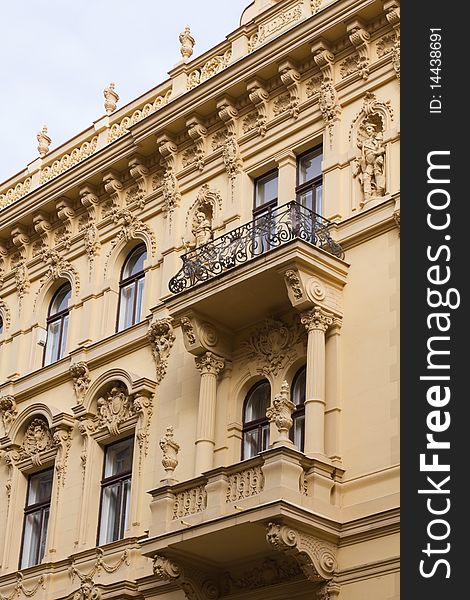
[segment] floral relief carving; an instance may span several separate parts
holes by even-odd
[[[286,282],[291,289],[294,297],[296,300],[300,300],[302,298],[303,294],[302,286],[300,278],[298,272],[294,270],[290,269],[285,272],[284,276],[286,281]]]
[[[84,361],[80,361],[75,363],[70,366],[69,371],[73,381],[73,385],[75,394],[77,398],[77,403],[82,404],[91,382],[89,369],[87,363]]]
[[[187,317],[183,317],[180,321],[181,327],[183,332],[186,337],[189,344],[192,345],[196,343],[196,339],[194,329],[192,324],[189,318]]]
[[[84,142],[79,147],[75,148],[69,153],[65,154],[50,165],[42,168],[40,176],[40,185],[41,185],[53,179],[87,158],[95,152],[97,147],[98,137],[94,136],[92,139]]]
[[[17,183],[14,187],[9,188],[6,192],[0,195],[0,209],[8,206],[28,194],[31,189],[32,179],[31,177],[27,177],[26,179],[21,182]]]
[[[332,579],[337,569],[336,551],[334,547],[329,543],[284,525],[276,523],[269,523],[266,532],[266,538],[269,544],[278,551],[282,552],[295,559],[298,563],[305,577],[311,581],[318,583],[324,583]]]
[[[16,418],[17,414],[17,407],[15,399],[13,395],[8,395],[0,398],[0,414],[3,424],[5,435],[8,432]]]
[[[279,96],[274,100],[273,105],[273,113],[277,116],[281,114],[290,110],[290,106],[291,102],[289,93],[284,93]]]
[[[275,560],[271,558],[267,558],[250,569],[236,574],[229,572],[224,573],[222,577],[221,586],[223,595],[230,595],[245,590],[252,590],[289,581],[299,577],[302,573],[298,563],[291,559],[287,558],[283,560]]]
[[[0,299],[0,315],[1,315],[3,319],[3,323],[5,331],[9,330],[11,323],[11,312],[5,301],[1,298]],[[1,270],[0,272],[0,278],[1,280]],[[0,280],[0,285],[1,285],[1,281]]]
[[[295,346],[302,340],[303,332],[297,320],[290,324],[285,323],[281,321],[272,319],[267,319],[263,326],[256,329],[242,344],[242,349],[245,354],[245,361],[255,361],[255,367],[257,372],[267,375],[271,374],[275,376],[290,362],[295,358],[296,354]]]
[[[49,281],[64,278],[73,281],[75,295],[78,295],[80,290],[80,284],[79,273],[71,263],[62,257],[58,251],[54,249],[44,249],[41,256],[43,261],[48,267],[45,274],[40,281],[39,287],[36,293],[36,301],[45,284]]]
[[[133,410],[138,416],[138,420],[136,430],[136,437],[139,450],[139,474],[141,474],[143,458],[147,456],[149,443],[149,433],[151,418],[153,414],[152,395],[147,392],[145,393],[135,393],[133,400]]]
[[[396,38],[396,33],[391,33],[384,36],[377,42],[377,56],[380,58],[392,52],[395,46]]]
[[[25,259],[19,253],[15,256],[19,256],[18,262],[14,262],[14,257],[12,257],[12,270],[14,274],[16,289],[18,294],[20,309],[22,305],[22,300],[29,290],[30,286],[30,281]]]
[[[239,146],[234,134],[227,134],[227,136],[223,148],[223,158],[227,174],[232,181],[241,170],[242,163]]]
[[[307,80],[306,85],[306,95],[309,99],[310,98],[316,94],[319,93],[320,89],[323,79],[321,75],[317,75]]]
[[[226,138],[226,131],[224,130],[219,130],[213,135],[211,143],[211,147],[213,151],[214,151],[220,148],[224,145]]]
[[[206,62],[201,69],[197,69],[189,73],[187,81],[187,90],[190,90],[226,68],[231,58],[232,53],[230,48],[221,55],[213,57]]]
[[[171,318],[162,318],[150,324],[147,336],[151,346],[152,354],[156,364],[156,372],[157,382],[161,383],[166,373],[168,366],[168,359],[175,340],[175,336],[173,330]]]
[[[278,430],[279,434],[279,439],[273,444],[284,443],[292,444],[289,439],[289,431],[293,424],[293,421],[291,416],[295,409],[295,404],[289,399],[289,387],[287,381],[283,381],[280,393],[275,396],[272,406],[267,408],[266,415],[270,422],[273,422]]]
[[[153,571],[156,578],[162,581],[172,581],[182,590],[187,600],[217,600],[221,594],[217,584],[202,570],[192,567],[187,575],[181,564],[160,555],[155,555],[153,561]]]
[[[358,71],[359,71],[359,59],[356,55],[352,55],[343,60],[340,64],[340,74],[342,79]]]
[[[254,111],[245,116],[242,122],[242,127],[243,133],[247,133],[256,129],[258,129],[258,112]]]
[[[57,475],[58,487],[63,486],[65,481],[65,476],[69,452],[71,445],[71,430],[67,427],[59,427],[54,429],[53,434],[53,441],[58,450],[55,461],[55,470]]]

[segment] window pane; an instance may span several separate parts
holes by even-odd
[[[131,487],[131,479],[129,478],[123,482],[123,504],[122,511],[121,526],[120,537],[122,538],[125,532],[129,527],[129,514]]]
[[[127,259],[123,269],[122,278],[125,279],[131,275],[135,275],[143,271],[144,266],[144,262],[147,258],[147,254],[145,246],[140,246],[134,249]]]
[[[313,200],[313,193],[312,189],[302,193],[298,195],[297,201],[303,206],[315,212],[317,212]]]
[[[305,401],[306,379],[306,369],[302,368],[298,373],[295,379],[293,388],[292,393],[292,402],[298,407],[304,405]]]
[[[299,450],[303,451],[304,447],[304,440],[305,422],[305,418],[303,413],[294,418],[293,428],[294,434],[294,443]]]
[[[104,477],[106,478],[132,472],[133,440],[132,438],[107,446],[106,451],[105,466]]]
[[[39,550],[41,542],[42,511],[39,510],[32,513],[25,515],[24,530],[23,547],[21,564],[21,568],[32,566],[38,563]]]
[[[259,451],[262,451],[268,449],[269,443],[269,424],[267,424],[262,427],[262,443],[260,449],[259,447]]]
[[[62,358],[65,354],[66,347],[67,341],[68,323],[69,317],[67,313],[61,320],[62,330],[62,334],[60,343],[60,347],[58,357],[58,359]]]
[[[119,331],[134,325],[134,303],[136,287],[134,281],[128,285],[121,288],[120,297],[120,311],[118,329]]]
[[[48,324],[47,333],[47,337],[44,363],[47,365],[58,360],[59,354],[60,332],[61,324],[61,320],[59,319]]]
[[[322,207],[322,186],[320,185],[316,187],[316,206],[313,210],[321,216],[323,212]]]
[[[32,506],[32,505],[44,502],[50,502],[52,489],[53,471],[52,469],[31,476],[29,482],[29,488],[27,506]]]
[[[299,177],[298,175],[299,185],[301,185],[312,180],[321,175],[321,164],[323,157],[321,150],[320,149],[306,155],[299,159]]]
[[[108,543],[117,539],[117,528],[119,520],[119,493],[121,484],[118,481],[117,483],[104,487],[102,491],[102,499],[100,527],[99,545]]]
[[[277,199],[278,191],[278,175],[277,170],[276,172],[266,176],[257,180],[256,185],[255,204],[255,208],[262,206],[268,203]]]
[[[50,307],[49,316],[53,316],[59,312],[66,310],[68,306],[68,302],[71,296],[71,288],[68,283],[60,288],[56,294],[53,299]]]
[[[1,316],[0,317],[0,336],[3,332],[3,320]]]
[[[46,547],[47,535],[49,516],[49,508],[43,510],[42,521],[41,533],[40,537],[39,550],[38,563],[41,562],[45,554]]]
[[[258,454],[259,438],[259,429],[254,430],[250,431],[244,433],[243,444],[244,444],[243,451],[243,455],[244,459],[250,458]]]
[[[136,304],[135,315],[135,323],[141,322],[142,317],[142,305],[144,285],[145,281],[143,277],[136,282],[137,286]]]
[[[244,423],[246,424],[253,421],[266,418],[266,411],[270,404],[270,385],[267,381],[259,385],[258,385],[251,391],[245,407]]]

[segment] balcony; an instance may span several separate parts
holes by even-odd
[[[169,290],[176,294],[208,281],[255,258],[265,254],[296,239],[305,241],[339,258],[344,258],[344,253],[340,245],[331,238],[330,231],[332,223],[297,202],[292,201],[265,214],[196,249],[181,256],[183,263],[182,269],[169,281]]]
[[[282,597],[295,597],[307,580],[314,596],[318,587],[330,581],[337,568],[336,551],[339,534],[339,506],[338,495],[334,490],[340,483],[343,471],[327,460],[308,458],[293,446],[276,445],[258,456],[231,466],[217,468],[189,481],[165,485],[150,492],[152,517],[149,538],[141,541],[142,553],[154,560],[154,571],[157,578],[184,586],[196,587],[209,580],[216,591],[213,596],[193,596],[217,598],[225,596],[245,598],[249,590],[241,583],[253,575],[263,576],[253,588],[282,582],[287,586]],[[273,572],[269,578],[263,575],[268,565]],[[197,573],[199,584],[191,578],[190,573]],[[286,576],[276,581],[282,570]]]

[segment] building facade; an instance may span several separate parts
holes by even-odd
[[[397,0],[255,0],[244,10],[239,27],[203,56],[192,58],[194,41],[188,28],[180,35],[182,60],[170,71],[168,80],[121,109],[113,84],[104,90],[106,114],[78,136],[51,152],[47,129],[38,133],[39,158],[0,188],[0,598],[46,600],[128,599],[197,600],[235,599],[398,598],[399,464],[398,392],[399,296],[399,5]]]

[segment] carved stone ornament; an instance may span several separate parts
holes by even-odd
[[[69,371],[73,381],[73,385],[75,394],[77,398],[77,402],[81,404],[90,385],[91,380],[88,366],[85,361],[80,361],[75,363],[70,366]]]
[[[207,352],[202,355],[195,358],[196,367],[202,375],[209,375],[217,376],[224,367],[225,363],[224,359],[216,355],[211,352]]]
[[[204,184],[199,191],[197,198],[191,207],[186,218],[185,226],[188,230],[191,224],[191,232],[193,236],[193,241],[184,245],[188,248],[192,248],[199,247],[212,240],[213,235],[212,224],[216,212],[221,210],[222,206],[222,198],[219,191],[210,188],[208,184]]]
[[[56,250],[51,249],[47,249],[42,252],[42,259],[48,268],[43,278],[41,279],[39,288],[36,294],[36,299],[47,281],[60,279],[61,278],[66,278],[73,281],[75,294],[78,295],[80,288],[80,282],[79,273],[72,264],[68,261]]]
[[[103,94],[105,99],[104,106],[105,110],[108,115],[116,110],[118,99],[119,101],[119,96],[115,90],[115,84],[116,83],[112,82],[103,90]]]
[[[45,582],[45,578],[42,574],[38,579],[35,585],[31,588],[26,588],[23,581],[24,577],[21,571],[16,572],[16,580],[15,585],[8,596],[4,596],[4,595],[0,593],[0,600],[13,600],[20,597],[22,593],[26,597],[30,598],[34,596],[38,591],[41,586],[44,591],[46,589]]]
[[[222,575],[221,582],[221,590],[223,595],[229,595],[287,582],[298,578],[303,574],[298,564],[295,560],[286,557],[284,560],[275,560],[271,558],[267,558],[256,564],[251,568],[242,572],[238,573],[227,572]]]
[[[218,585],[212,580],[208,574],[197,568],[193,568],[185,570],[181,564],[159,555],[155,555],[153,562],[153,571],[158,580],[174,582],[184,593],[187,600],[217,600],[221,594]]]
[[[180,52],[185,62],[189,60],[193,53],[193,49],[195,44],[195,39],[191,36],[190,27],[186,26],[183,32],[179,34],[179,40],[181,44]]]
[[[44,125],[41,131],[37,135],[38,146],[37,149],[39,154],[42,159],[47,155],[49,151],[49,147],[51,143],[51,139],[48,135],[47,127],[48,126]]]
[[[180,321],[181,326],[183,333],[186,337],[187,340],[190,345],[192,345],[196,343],[196,339],[194,329],[191,320],[187,317],[182,317]]]
[[[80,581],[80,587],[75,593],[71,600],[101,600],[102,596],[101,592],[94,582],[95,575],[99,577],[103,569],[108,574],[116,572],[123,564],[130,566],[129,559],[129,553],[127,549],[123,552],[118,560],[113,565],[108,565],[104,560],[104,551],[100,548],[95,548],[96,556],[93,566],[89,572],[85,574],[80,572],[75,566],[74,559],[69,569],[72,584],[77,576]]]
[[[302,314],[301,318],[301,322],[309,332],[312,331],[321,331],[326,332],[333,323],[333,314],[326,311],[319,307],[314,307],[313,309]]]
[[[307,579],[316,583],[324,583],[332,579],[337,569],[336,551],[333,545],[305,533],[277,523],[269,523],[266,532],[266,538],[269,544],[277,550],[286,554],[294,558],[299,565],[304,575]]]
[[[275,425],[279,433],[279,437],[273,445],[286,444],[292,445],[292,443],[289,439],[289,431],[293,424],[292,416],[291,416],[295,409],[295,405],[289,398],[289,386],[286,380],[282,382],[280,394],[276,395],[273,401],[273,405],[267,408],[266,415],[270,422],[274,422]]]
[[[257,372],[265,375],[271,374],[275,376],[290,362],[295,358],[296,354],[295,346],[302,340],[303,331],[298,322],[286,323],[279,320],[267,319],[263,326],[256,329],[242,344],[242,348],[246,355],[246,361],[255,361],[255,367]]]
[[[225,142],[223,146],[223,158],[227,174],[231,180],[235,179],[236,175],[241,171],[242,165],[242,161],[240,155],[240,151],[238,143],[234,135],[227,135]]]
[[[294,298],[298,300],[302,299],[303,295],[302,284],[298,272],[294,270],[290,269],[285,272],[284,277],[287,284],[291,288]]]
[[[40,454],[55,447],[55,443],[48,424],[44,418],[38,417],[31,421],[25,432],[24,438],[19,450],[19,458],[22,459],[30,457],[35,465],[39,465],[42,463]]]
[[[131,398],[128,393],[127,389],[122,383],[117,383],[102,396],[97,399],[97,415],[99,428],[107,427],[109,431],[112,435],[117,435],[122,422],[135,415],[134,405]]]
[[[161,449],[163,453],[162,464],[165,470],[168,479],[173,479],[174,472],[178,464],[178,454],[180,447],[178,443],[173,438],[173,426],[169,425],[166,429],[166,433],[159,443]]]
[[[16,418],[17,414],[17,407],[14,396],[8,395],[0,398],[0,414],[3,424],[5,435],[8,432],[13,423]]]
[[[171,318],[162,318],[150,324],[147,334],[148,339],[150,343],[152,352],[156,365],[156,374],[157,382],[160,384],[165,375],[168,367],[168,359],[175,340],[175,336],[173,330]]]

